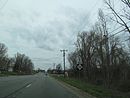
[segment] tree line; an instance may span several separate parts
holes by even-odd
[[[64,72],[62,69],[62,65],[60,63],[55,66],[55,65],[53,66],[56,67],[52,69],[50,68],[46,71],[51,74],[63,74]]]
[[[130,91],[130,43],[129,39],[124,41],[124,42],[121,41],[121,37],[116,35],[122,32],[125,33],[130,33],[130,1],[128,0],[119,0],[119,2],[121,1],[122,6],[124,6],[122,10],[119,11],[122,13],[118,13],[114,7],[112,0],[105,0],[105,4],[107,7],[107,11],[111,12],[111,14],[106,14],[102,11],[104,10],[99,9],[98,17],[98,21],[95,24],[91,29],[90,31],[84,31],[78,34],[77,36],[77,40],[75,43],[75,47],[76,45],[75,51],[71,52],[68,56],[68,60],[71,66],[71,68],[69,71],[69,76],[72,77],[78,78],[80,72],[80,78],[84,80],[85,81],[98,85],[103,85],[104,87],[117,89],[123,91]],[[115,22],[120,27],[116,29],[114,29],[119,31],[115,33],[111,32],[110,31],[110,24],[112,27]],[[83,66],[83,70],[79,71],[77,69],[77,64],[82,64]],[[120,31],[117,29],[123,29]]]
[[[34,66],[34,65],[30,58],[24,54],[18,53],[14,56],[15,57],[10,58],[7,53],[8,51],[8,49],[5,44],[1,43],[0,44],[0,70],[1,72],[5,72],[9,71],[10,67],[12,70],[12,71],[17,73],[18,74],[32,74],[32,73]]]

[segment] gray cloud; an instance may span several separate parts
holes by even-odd
[[[0,42],[4,42],[9,48],[9,55],[12,55],[11,56],[17,52],[17,51],[20,52],[24,53],[28,55],[33,59],[34,58],[42,58],[39,60],[34,60],[35,65],[39,65],[35,67],[37,68],[39,66],[46,69],[52,65],[49,64],[54,62],[58,63],[62,63],[62,55],[59,50],[64,48],[69,50],[70,52],[73,48],[73,44],[76,39],[77,34],[79,30],[83,28],[85,23],[89,25],[89,18],[88,13],[85,9],[87,9],[86,4],[84,9],[83,11],[82,8],[84,7],[79,5],[79,1],[80,1],[81,5],[85,5],[82,3],[87,1],[85,0],[81,0],[84,2],[82,2],[79,0],[75,1],[76,0],[68,1],[64,2],[66,3],[62,3],[61,0],[56,0],[55,2],[52,0],[47,0],[49,1],[43,0],[38,0],[39,2],[34,1],[30,0],[23,0],[19,1],[15,0],[14,1],[9,1],[7,5],[5,7],[0,13],[0,23],[1,21],[0,28]],[[47,6],[48,3],[51,6]],[[42,65],[47,64],[44,66]],[[87,28],[89,27],[88,25]],[[74,1],[75,5],[74,5]]]

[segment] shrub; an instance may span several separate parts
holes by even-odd
[[[121,82],[119,86],[118,85],[118,90],[124,92],[130,92],[130,80],[126,80],[126,81]]]

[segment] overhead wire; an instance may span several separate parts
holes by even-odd
[[[123,32],[125,29],[123,29],[109,36],[108,38],[112,37],[118,34]],[[118,30],[122,27],[124,27],[122,25],[118,27],[110,32],[108,33],[110,34]],[[83,27],[77,32],[79,33],[84,29],[87,23],[83,23],[81,27]],[[94,8],[96,4],[97,6],[97,1],[94,5]],[[126,24],[130,23],[130,21],[128,22],[126,22]],[[86,19],[87,18],[84,18],[84,22]]]
[[[122,27],[124,27],[122,25],[118,27],[110,32],[109,33],[109,34],[114,32],[118,30]],[[127,22],[126,23],[126,24],[130,23],[130,21],[129,21]]]
[[[127,28],[123,29],[107,37],[108,40],[109,38],[113,37],[118,34],[123,33],[123,31],[127,30],[125,29]],[[103,41],[102,39],[101,43]],[[129,40],[130,38],[128,39],[126,39]],[[126,40],[125,40],[125,41],[126,41]]]
[[[0,11],[1,10],[5,7],[8,2],[8,0],[6,0],[2,6],[0,7]]]
[[[122,31],[127,30],[125,29],[127,28],[123,29],[109,36],[108,38],[110,38],[118,34],[124,32]]]
[[[87,22],[85,22],[88,17],[89,16],[85,16],[83,20],[83,23],[81,24],[81,28],[78,29],[80,30],[77,30],[77,33],[80,33],[86,26]],[[98,0],[94,3],[94,4],[91,9],[88,13],[90,13],[91,14],[93,9],[97,6]],[[74,40],[74,38],[71,39]],[[74,45],[74,44],[73,43],[73,45]]]

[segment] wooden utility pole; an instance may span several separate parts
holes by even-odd
[[[66,52],[69,50],[62,49],[64,50],[59,50],[63,53],[63,57],[64,69],[64,78],[65,76],[65,58]]]

